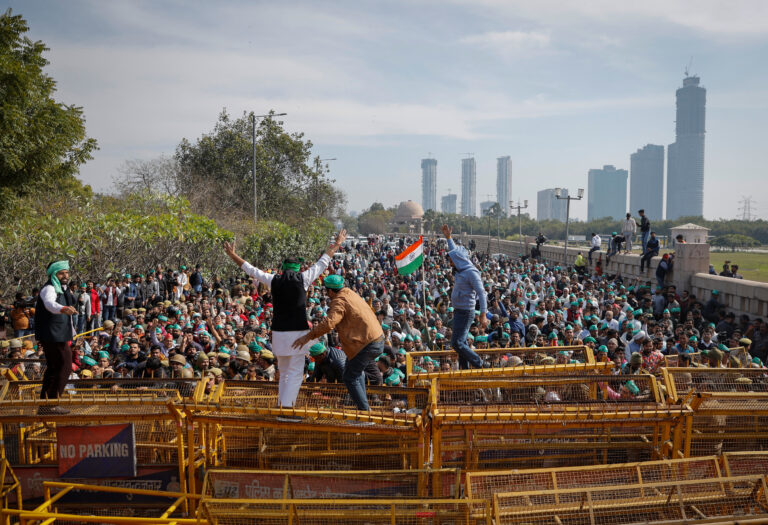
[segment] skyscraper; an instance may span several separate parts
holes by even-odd
[[[627,182],[628,174],[627,170],[617,169],[611,165],[606,165],[601,169],[591,169],[588,173],[588,221],[608,217],[618,220],[625,217],[627,206]]]
[[[497,199],[505,215],[509,217],[511,195],[512,173],[512,164],[510,156],[504,156],[497,158],[497,180],[496,184],[497,192]]]
[[[553,220],[557,220],[562,222],[566,221],[566,212],[567,201],[564,199],[557,199],[555,196],[555,188],[541,190],[537,194],[537,221]],[[568,192],[567,188],[561,188],[561,197],[568,197]]]
[[[653,220],[663,220],[664,161],[664,147],[660,145],[653,145],[649,144],[630,155],[630,204],[629,211],[636,216],[639,209],[644,209],[648,217]]]
[[[449,214],[456,214],[457,210],[457,194],[447,194],[441,198],[441,209],[442,213]]]
[[[685,216],[703,216],[704,157],[706,89],[699,86],[700,79],[696,76],[687,76],[683,81],[683,87],[676,91],[676,142],[668,146],[667,187],[666,219],[675,219]]]
[[[422,207],[424,211],[429,210],[433,210],[437,211],[437,204],[436,199],[437,187],[436,172],[437,160],[435,159],[427,158],[421,160],[422,176]]]
[[[476,216],[476,164],[474,158],[462,159],[461,195],[461,215]]]

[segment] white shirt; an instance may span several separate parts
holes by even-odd
[[[595,235],[592,239],[591,241],[592,243],[592,247],[600,248],[601,246],[601,238],[599,235]]]
[[[323,254],[315,264],[301,274],[303,278],[304,288],[306,291],[312,283],[323,273],[330,263],[331,259],[327,254]],[[251,277],[261,283],[271,287],[271,282],[276,275],[268,273],[255,267],[246,261],[241,268]]]
[[[42,288],[40,292],[40,296],[42,300],[44,305],[49,312],[53,314],[60,314],[62,309],[66,306],[60,304],[56,301],[57,297],[57,294],[53,286],[54,285],[47,285]]]

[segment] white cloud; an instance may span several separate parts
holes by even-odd
[[[547,47],[550,43],[550,35],[546,33],[533,31],[528,32],[524,31],[502,31],[500,32],[492,31],[479,34],[467,36],[460,39],[461,43],[493,48],[500,48],[504,50],[523,50]]]

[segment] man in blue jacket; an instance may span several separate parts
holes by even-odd
[[[451,237],[452,230],[449,226],[444,224],[441,229],[447,240],[449,250],[448,254],[450,262],[454,270],[454,284],[451,296],[451,303],[454,309],[451,345],[458,355],[459,367],[464,370],[472,367],[483,368],[483,359],[471,349],[467,342],[467,335],[474,318],[475,305],[479,300],[480,322],[484,328],[488,323],[487,312],[487,298],[483,286],[480,272],[473,264],[466,249],[455,244]]]

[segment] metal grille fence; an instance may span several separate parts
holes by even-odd
[[[430,497],[447,498],[459,498],[460,471],[456,469],[429,470],[425,469],[362,471],[302,471],[211,469],[206,472],[202,493],[206,497],[217,499],[237,498],[285,499],[349,499],[426,498]],[[442,493],[434,493],[431,480],[439,480]]]
[[[608,525],[638,523],[695,523],[699,520],[733,519],[745,519],[753,517],[768,518],[764,511],[767,505],[765,479],[761,476],[736,477],[702,480],[641,483],[616,487],[600,487],[502,493],[494,495],[494,511],[497,524],[604,524]]]
[[[663,370],[668,392],[671,398],[680,402],[688,402],[695,410],[692,423],[690,454],[694,456],[717,454],[728,452],[768,449],[768,373],[762,369],[747,368],[733,369],[701,368],[670,368]]]
[[[567,346],[565,347],[535,347],[480,349],[474,350],[492,368],[500,368],[522,366],[544,365],[550,357],[556,360],[554,364],[567,364],[573,362],[595,364],[595,359],[592,350],[586,346]],[[425,372],[414,372],[414,365],[422,369],[433,368],[435,372],[441,371],[441,366],[447,364],[453,372],[458,370],[458,354],[453,350],[439,350],[435,351],[428,351],[410,352],[406,354],[406,376],[419,375]]]
[[[398,499],[386,500],[320,500],[294,499],[278,500],[264,499],[220,500],[204,498],[201,503],[201,513],[211,525],[279,525],[297,523],[304,525],[325,525],[329,523],[418,525],[483,524],[491,525],[490,504],[485,500]]]

